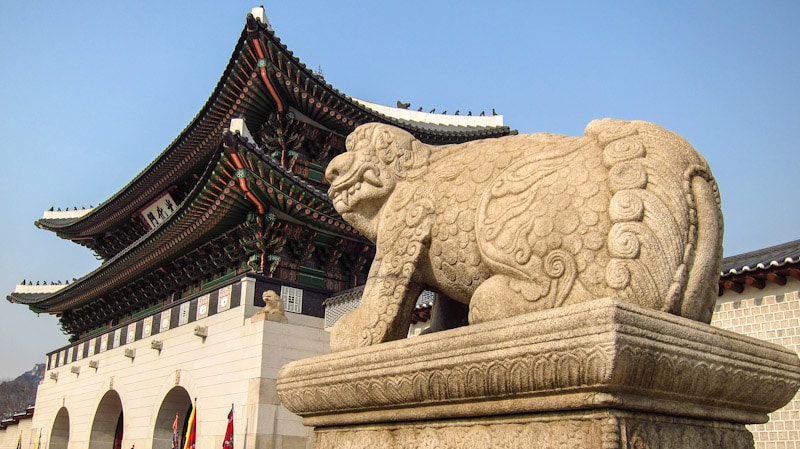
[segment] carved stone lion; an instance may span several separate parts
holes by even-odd
[[[717,186],[704,159],[682,138],[656,125],[644,122],[603,119],[589,123],[582,138],[549,134],[518,135],[438,147],[424,144],[399,128],[371,123],[357,128],[346,140],[347,152],[335,158],[328,167],[329,195],[342,217],[376,244],[376,254],[359,306],[339,320],[331,335],[331,349],[337,351],[405,337],[415,300],[424,287],[469,305],[469,323],[473,324],[604,297],[613,297],[704,322],[710,322],[721,264],[722,217]]]
[[[278,315],[285,315],[283,302],[279,295],[275,291],[271,290],[266,290],[262,295],[262,299],[266,304],[261,311],[267,314]]]

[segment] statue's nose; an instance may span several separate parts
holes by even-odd
[[[347,172],[352,162],[353,156],[348,153],[344,153],[334,158],[329,164],[325,172],[325,177],[328,181],[332,183],[335,179]]]

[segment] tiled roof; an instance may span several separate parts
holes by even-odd
[[[129,221],[130,216],[179,179],[203,167],[216,151],[222,134],[228,126],[231,118],[244,115],[252,129],[258,129],[275,110],[274,98],[269,96],[256,75],[262,62],[268,70],[271,85],[287,110],[301,114],[344,136],[359,124],[377,121],[402,127],[424,142],[443,144],[503,136],[517,133],[502,124],[502,117],[459,117],[450,125],[433,125],[417,118],[431,114],[414,113],[412,119],[398,119],[396,115],[409,113],[386,106],[377,111],[339,91],[307,67],[281,41],[264,17],[255,17],[251,14],[228,63],[215,89],[199,113],[162,153],[122,189],[107,200],[79,217],[69,218],[45,216],[35,222],[38,226],[68,238],[84,238],[103,234]],[[255,41],[268,48],[264,60],[255,61],[251,47]],[[89,246],[97,244],[90,239],[83,239],[82,243]],[[245,86],[242,81],[254,84]]]
[[[780,286],[785,285],[789,277],[800,280],[800,239],[790,242],[742,254],[729,257],[723,259],[721,276],[718,283],[719,287],[718,295],[722,296],[728,290],[741,294],[746,286],[761,289],[765,288],[768,282]]]
[[[364,285],[342,291],[330,297],[323,302],[323,305],[330,306],[352,300],[356,300],[360,302],[364,289]],[[433,306],[434,296],[433,292],[426,290],[418,296],[415,306],[415,310],[429,309]]]
[[[792,264],[800,262],[800,240],[796,240],[790,242],[742,254],[724,258],[722,266],[722,277],[765,269],[772,267],[781,267],[787,264]]]

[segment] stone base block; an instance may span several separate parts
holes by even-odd
[[[566,448],[595,449],[705,449],[710,448],[751,449],[755,446],[751,433],[741,424],[677,418],[641,413],[631,413],[614,410],[571,412],[508,417],[461,419],[456,420],[374,424],[339,427],[322,427],[315,429],[315,449],[370,449],[374,448],[401,449],[435,448],[440,449],[476,449],[499,448],[554,449]]]
[[[594,301],[293,362],[281,368],[277,388],[283,404],[315,428],[316,447],[518,447],[677,448],[752,447],[752,438],[743,424],[766,422],[768,414],[789,402],[800,385],[800,361],[797,354],[782,347],[683,318],[608,298]]]

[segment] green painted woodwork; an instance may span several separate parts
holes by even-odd
[[[324,278],[317,276],[304,273],[298,272],[297,276],[298,281],[302,284],[315,287],[324,288],[325,286],[325,282]]]
[[[156,304],[135,313],[132,316],[133,320],[143,316],[147,315],[151,312],[161,307],[161,304]]]
[[[228,273],[202,285],[201,290],[207,289],[224,282],[236,276],[236,271],[232,271]]]

